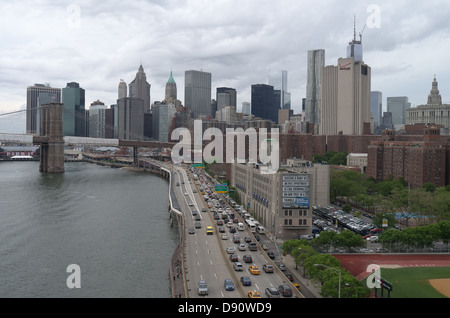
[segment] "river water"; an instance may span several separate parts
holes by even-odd
[[[0,162],[0,297],[51,298],[90,297],[170,298],[168,270],[171,258],[179,238],[176,228],[170,227],[168,209],[168,181],[147,173],[132,172],[84,163],[65,163],[65,174],[40,174],[38,162]],[[67,282],[80,282],[80,288],[69,288]],[[80,271],[67,270],[71,264],[79,265]]]

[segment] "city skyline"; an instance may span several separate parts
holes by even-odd
[[[78,82],[86,91],[86,104],[99,100],[109,105],[117,103],[117,86],[122,78],[128,85],[134,78],[141,62],[151,86],[151,103],[164,100],[168,74],[172,71],[179,88],[184,87],[184,72],[189,69],[212,73],[212,96],[217,87],[232,87],[236,89],[238,110],[244,102],[251,102],[251,85],[266,84],[269,76],[285,70],[289,73],[289,88],[294,112],[300,112],[302,101],[306,96],[307,68],[307,51],[317,49],[325,49],[325,65],[334,65],[337,58],[345,56],[348,44],[353,38],[354,17],[357,37],[363,30],[364,62],[372,67],[372,91],[383,92],[383,110],[386,110],[386,98],[392,96],[407,96],[412,107],[426,103],[430,83],[435,73],[440,84],[443,102],[448,103],[450,92],[446,89],[450,84],[450,66],[445,55],[450,42],[446,37],[450,29],[445,19],[450,4],[443,1],[422,2],[414,1],[348,1],[344,2],[328,0],[323,2],[301,1],[250,1],[240,2],[229,0],[217,2],[193,1],[181,2],[171,1],[94,3],[87,1],[64,1],[55,5],[48,1],[39,2],[25,1],[0,4],[0,24],[5,31],[0,35],[3,44],[0,50],[0,114],[24,109],[26,102],[26,88],[37,83],[50,83],[51,87],[63,88],[69,82]],[[184,103],[184,92],[180,89],[178,98]]]

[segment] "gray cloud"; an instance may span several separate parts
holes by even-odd
[[[449,1],[339,1],[335,0],[313,1],[283,0],[279,1],[233,0],[208,1],[204,0],[118,1],[69,1],[1,1],[0,6],[0,88],[0,111],[15,111],[25,103],[27,86],[47,81],[56,87],[65,87],[67,82],[76,81],[86,90],[86,107],[97,98],[110,105],[116,102],[118,82],[123,78],[128,84],[134,78],[141,60],[151,86],[152,101],[163,99],[165,84],[172,70],[178,85],[179,99],[184,100],[184,70],[201,69],[212,73],[213,87],[224,86],[236,87],[238,94],[238,104],[250,100],[250,88],[252,84],[265,83],[268,75],[286,69],[289,73],[289,89],[292,94],[294,109],[298,111],[305,93],[306,77],[306,55],[308,50],[322,48],[326,50],[326,63],[335,65],[338,58],[345,55],[347,45],[353,35],[353,18],[356,14],[358,34],[363,30],[364,59],[372,68],[372,89],[383,91],[383,97],[403,95],[409,96],[413,105],[425,102],[433,76],[436,72],[444,100],[450,99],[450,92],[444,88],[450,86],[450,69],[445,52],[450,50],[448,16],[450,5]],[[367,11],[369,4],[376,4],[380,10],[380,28],[363,28],[372,13]]]

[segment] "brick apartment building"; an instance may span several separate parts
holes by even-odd
[[[433,126],[431,127],[425,127],[423,131],[423,136],[404,135],[396,136],[393,131],[386,131],[383,135],[384,140],[380,141],[373,141],[368,147],[368,158],[367,175],[379,180],[384,180],[389,177],[398,178],[402,177],[410,183],[411,187],[420,187],[427,183],[431,183],[439,187],[449,184],[450,162],[450,149],[449,136],[441,136],[439,128]],[[417,127],[410,127],[417,131]]]

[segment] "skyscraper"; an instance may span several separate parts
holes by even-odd
[[[148,113],[150,110],[151,99],[150,94],[151,85],[147,81],[146,75],[141,64],[135,78],[129,85],[129,97],[142,99],[144,102],[144,110]]]
[[[61,103],[61,88],[53,88],[48,84],[36,84],[27,88],[27,93],[26,116],[26,129],[28,134],[39,133],[38,128],[39,124],[37,120],[39,105],[39,97],[45,93],[47,97],[51,95],[51,103]],[[43,101],[41,97],[41,106]]]
[[[262,84],[256,84],[251,86],[251,114],[257,117],[273,121],[274,123],[278,123],[278,109],[280,108],[274,105],[274,90],[273,86]]]
[[[127,90],[127,85],[121,78],[118,88],[118,99],[126,98],[127,97],[127,93],[128,89]]]
[[[333,135],[341,133],[345,135],[362,135],[365,131],[365,126],[370,124],[370,103],[371,81],[371,68],[363,62],[356,62],[353,57],[338,59],[338,66],[326,66],[323,70],[321,101],[321,112],[319,130],[319,134],[324,135]]]
[[[407,123],[406,118],[407,110],[411,107],[411,103],[408,102],[408,97],[404,96],[401,96],[397,97],[388,97],[387,100],[387,112],[391,112],[392,116],[392,122],[395,127],[396,125],[396,128],[400,128],[402,126]]]
[[[144,101],[140,98],[134,98],[129,97],[117,100],[118,106],[118,139],[129,140],[144,140]]]
[[[321,113],[320,108],[321,102],[322,72],[324,67],[325,61],[325,50],[320,49],[318,50],[312,50],[308,51],[307,64],[307,87],[305,105],[305,121],[312,124],[317,125],[320,123],[320,119]]]
[[[269,75],[268,84],[274,87],[274,91],[278,91],[279,98],[276,99],[277,106],[281,109],[291,109],[291,95],[288,91],[288,72],[285,70],[283,70],[275,75],[271,74]]]
[[[373,117],[374,129],[374,133],[377,134],[382,133],[379,129],[382,119],[382,92],[376,91],[372,91],[371,94],[371,104],[370,111],[371,109],[371,114]]]
[[[175,81],[173,77],[172,71],[171,70],[170,76],[167,83],[166,82],[165,95],[165,102],[167,103],[171,100],[173,100],[175,102],[177,99],[177,86]]]
[[[232,106],[236,108],[237,106],[237,94],[235,88],[219,87],[216,90],[217,111],[219,111],[223,108],[227,106]]]
[[[185,72],[185,106],[191,114],[192,118],[196,119],[201,116],[210,117],[211,115],[211,73],[200,71],[190,70]]]
[[[66,87],[62,89],[62,103],[64,104],[63,119],[63,136],[78,136],[85,137],[87,132],[88,120],[86,116],[85,105],[85,90],[80,87],[79,83],[73,82],[69,82]]]

